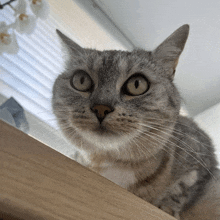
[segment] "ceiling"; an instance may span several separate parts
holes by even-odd
[[[220,102],[220,12],[220,0],[214,0],[210,1],[204,0],[183,0],[156,0],[152,1],[140,0],[107,0],[103,1],[99,0],[94,0],[100,8],[135,46],[149,50],[153,49],[158,45],[175,30],[182,25],[186,23],[190,25],[190,34],[185,48],[176,71],[175,83],[179,89],[185,105],[190,115],[194,116],[214,105]]]

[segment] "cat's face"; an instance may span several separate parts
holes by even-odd
[[[176,39],[176,47],[173,40],[168,50],[166,44],[170,44],[169,38],[153,52],[148,52],[141,50],[135,50],[131,52],[117,51],[105,51],[101,52],[95,50],[83,49],[68,39],[60,33],[60,36],[67,45],[69,53],[69,57],[66,70],[58,77],[54,85],[53,92],[53,109],[62,130],[67,137],[79,147],[86,148],[86,144],[94,149],[88,150],[102,150],[106,151],[117,150],[121,148],[126,148],[132,150],[137,145],[142,146],[148,142],[148,150],[154,152],[160,149],[172,131],[172,127],[178,114],[180,106],[180,97],[175,87],[172,82],[173,76],[178,58],[184,46],[188,33],[188,28],[183,26],[181,30],[176,34],[179,36],[181,31],[184,38],[182,45],[179,39]],[[164,58],[164,50],[168,51]],[[174,50],[169,54],[170,48]]]

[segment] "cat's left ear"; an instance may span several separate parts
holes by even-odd
[[[189,34],[189,25],[185,24],[178,29],[172,34],[162,43],[153,51],[153,56],[156,61],[157,62],[165,68],[167,77],[173,80],[175,72],[176,66],[177,66],[179,57],[183,50],[187,39]]]
[[[68,37],[62,33],[62,32],[57,29],[56,31],[58,35],[62,41],[63,46],[70,52],[75,54],[76,55],[80,55],[82,52],[83,54],[84,48],[81,47],[76,43]]]

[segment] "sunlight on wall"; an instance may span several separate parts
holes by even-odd
[[[220,126],[220,103],[216,105],[203,112],[195,117],[195,121],[200,125],[202,129],[208,133],[212,139],[215,147],[219,163],[219,168],[220,166]]]
[[[47,0],[50,4],[51,10],[51,14],[57,21],[60,25],[61,30],[65,30],[69,37],[76,41],[78,43],[89,48],[95,48],[99,50],[110,49],[126,50],[126,48],[110,35],[106,31],[103,27],[96,22],[93,17],[92,17],[81,8],[77,3],[72,0],[65,0],[65,5],[63,0],[52,1],[54,0]]]

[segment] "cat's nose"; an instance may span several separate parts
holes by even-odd
[[[114,111],[114,109],[109,106],[105,105],[94,105],[91,109],[96,115],[101,125],[102,120],[103,121],[107,114],[108,114]]]

